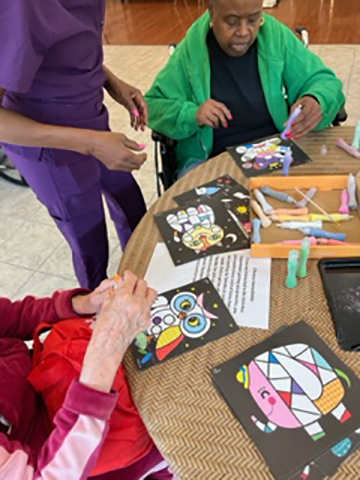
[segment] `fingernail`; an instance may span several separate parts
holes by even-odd
[[[132,114],[136,117],[139,117],[139,111],[137,109],[133,109],[135,110],[132,110]]]
[[[144,149],[147,147],[147,144],[139,144],[139,148]]]
[[[230,120],[233,120],[233,117],[230,113]]]
[[[228,128],[228,123],[225,123],[225,128]]]

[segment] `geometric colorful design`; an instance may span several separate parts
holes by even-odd
[[[318,421],[321,417],[330,413],[339,421],[346,421],[352,414],[345,413],[346,407],[342,402],[345,392],[341,378],[347,379],[339,371],[335,371],[321,355],[309,345],[299,343],[277,347],[254,358],[249,365],[249,372],[250,380],[249,391],[263,412],[268,418],[268,425],[263,424],[254,417],[253,421],[263,432],[265,427],[273,431],[279,426],[286,428],[298,428],[299,424],[304,427],[309,435],[315,440],[321,438],[325,435]],[[263,396],[262,392],[267,390],[276,392],[283,402],[271,403],[273,407],[270,413],[267,396]],[[263,372],[252,381],[250,370],[251,365],[258,366],[253,371]]]
[[[296,394],[304,394],[304,392],[301,388],[297,383],[293,381],[292,384],[292,392]]]
[[[279,364],[279,362],[276,357],[275,357],[273,353],[270,353],[269,360],[272,364],[273,363]]]
[[[280,396],[289,407],[291,407],[291,400],[292,396],[290,392],[277,391]]]
[[[316,401],[314,402],[317,407],[323,415],[325,415],[335,409],[339,404],[344,396],[345,392],[344,388],[339,378],[330,383],[325,386],[323,395]]]
[[[305,361],[301,361],[302,364],[306,366],[310,369],[318,376],[319,376],[319,373],[318,368],[315,364],[306,362]]]
[[[316,350],[312,349],[312,353],[314,357],[315,361],[315,362],[318,366],[329,370],[333,370],[331,366],[328,363]]]

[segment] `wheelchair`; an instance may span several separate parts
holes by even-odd
[[[9,158],[8,158],[1,148],[0,150],[0,177],[4,179],[13,184],[21,186],[28,186],[27,183],[20,173],[16,168]]]
[[[176,182],[177,161],[176,156],[176,141],[160,133],[153,131],[152,134],[152,139],[154,143],[154,154],[156,173],[156,179],[157,193],[159,197]],[[295,31],[297,35],[302,41],[307,49],[309,46],[309,34],[307,29],[303,27],[297,27]],[[346,121],[348,116],[345,108],[342,108],[331,125],[335,127],[339,126]],[[169,57],[173,54],[177,45],[173,43],[169,45]]]

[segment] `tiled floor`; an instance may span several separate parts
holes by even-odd
[[[39,203],[30,189],[13,186],[0,178],[0,295],[12,298],[20,298],[27,294],[34,294],[40,296],[49,294],[58,288],[70,288],[78,285],[72,268],[70,250],[43,206]],[[135,85],[145,91],[150,87],[154,77],[167,60],[167,47],[151,47],[105,46],[105,61],[108,67],[126,81]],[[329,66],[333,68],[344,83],[344,87],[347,97],[348,125],[353,125],[360,116],[360,46],[314,46],[313,50],[323,58]],[[110,112],[112,130],[121,131],[130,137],[147,144],[148,160],[144,167],[135,174],[142,188],[147,204],[151,204],[156,200],[154,163],[150,132],[134,134],[128,124],[128,113],[107,97],[106,102]],[[121,256],[121,251],[115,231],[107,213],[110,250],[109,276],[115,273]]]

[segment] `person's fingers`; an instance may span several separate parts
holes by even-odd
[[[147,120],[148,116],[147,107],[146,101],[145,101],[141,92],[138,92],[133,95],[133,99],[137,106],[139,110],[140,116],[140,121],[145,127],[147,124]]]
[[[129,270],[126,270],[123,276],[124,280],[122,287],[122,289],[124,289],[130,292],[130,293],[134,293],[138,280],[138,277]]]
[[[321,119],[321,109],[314,105],[314,106],[309,108],[304,111],[304,116],[301,121],[295,122],[291,132],[294,137],[301,135],[304,135],[304,132],[309,133],[307,132],[311,130],[317,126]]]
[[[113,279],[106,279],[103,281],[101,283],[96,289],[95,292],[97,293],[101,293],[109,289],[114,287],[117,283],[115,279],[111,278]]]
[[[215,106],[213,111],[216,115],[224,128],[228,128],[228,122],[226,117],[224,113],[219,107]]]
[[[147,287],[147,283],[145,280],[141,279],[137,282],[135,289],[135,295],[141,298],[145,298],[146,296]]]
[[[207,113],[207,118],[211,124],[212,127],[217,129],[219,126],[219,119],[216,114],[212,111],[211,111]]]
[[[146,300],[150,308],[152,308],[151,307],[155,301],[158,295],[156,290],[151,288],[147,288],[146,295]]]
[[[211,103],[212,103],[216,108],[221,110],[223,114],[226,118],[228,121],[233,119],[232,115],[230,111],[226,106],[226,105],[220,102],[218,102],[214,100],[213,99]]]
[[[126,147],[132,150],[141,152],[147,146],[144,144],[138,144],[136,141],[132,140],[125,136],[123,142]]]
[[[315,114],[315,115],[308,119],[306,123],[305,122],[301,130],[296,133],[294,133],[293,137],[295,140],[298,139],[307,134],[316,128],[316,126],[320,123],[321,119],[321,114]]]

